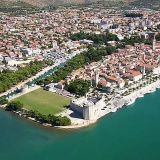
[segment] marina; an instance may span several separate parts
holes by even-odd
[[[87,126],[96,122],[97,122],[97,120],[107,115],[108,117],[109,115],[109,113],[119,112],[120,109],[126,106],[134,105],[136,103],[137,99],[143,99],[143,96],[144,98],[146,94],[154,94],[154,91],[155,93],[157,89],[159,89],[160,84],[160,80],[157,80],[157,81],[150,84],[135,91],[128,95],[120,97],[118,95],[114,97],[109,101],[107,105],[103,104],[98,105],[98,112],[96,108],[96,114],[93,120],[86,120],[81,118],[83,117],[75,116],[73,117],[69,115],[75,114],[76,115],[76,113],[69,108],[61,113],[62,116],[67,116],[71,119],[72,123],[72,125],[70,126],[61,126],[58,128],[68,129],[79,128]]]

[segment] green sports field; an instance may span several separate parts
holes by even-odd
[[[16,100],[22,102],[24,104],[24,108],[31,110],[36,110],[43,114],[55,114],[61,112],[64,108],[64,106],[68,106],[70,101],[70,99],[54,93],[40,89],[38,89],[36,90],[31,92],[23,95],[13,100]]]

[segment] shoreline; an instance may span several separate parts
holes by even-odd
[[[119,109],[126,106],[129,106],[135,103],[136,99],[141,98],[142,98],[146,95],[144,94],[149,94],[154,92],[156,91],[158,91],[156,90],[160,88],[160,80],[157,80],[157,81],[150,84],[138,90],[133,92],[130,94],[126,96],[121,97],[123,98],[118,98],[116,97],[112,100],[110,101],[110,105],[106,105],[109,107],[107,109],[106,107],[106,112],[102,111],[103,113],[104,114],[100,114],[98,118],[97,119],[97,120],[106,115],[110,113],[115,112]]]
[[[140,89],[135,91],[128,95],[121,97],[115,97],[107,103],[109,104],[105,106],[105,109],[101,107],[100,108],[100,112],[96,119],[91,121],[82,119],[81,117],[76,118],[72,118],[67,116],[75,112],[69,109],[65,110],[60,113],[59,114],[63,116],[66,116],[69,118],[76,123],[73,123],[69,126],[54,126],[50,124],[42,123],[33,118],[29,117],[25,117],[27,116],[21,112],[12,112],[19,116],[31,121],[38,123],[46,127],[51,127],[59,129],[77,129],[87,127],[97,122],[98,120],[99,119],[107,115],[107,114],[115,112],[121,108],[125,106],[128,106],[134,103],[137,98],[141,98],[144,97],[145,94],[153,93],[154,92],[159,88],[160,88],[160,80],[157,80],[157,81],[147,85],[148,86],[143,87]],[[11,100],[15,98],[39,88],[40,87],[36,85],[36,86],[29,88],[30,89],[26,92],[15,95]],[[4,109],[5,109],[5,105],[1,106],[0,107]],[[66,115],[64,114],[68,114]]]
[[[93,121],[83,120],[83,123],[76,124],[69,126],[58,126],[58,128],[63,129],[74,129],[86,127],[97,122],[99,119],[109,114],[109,113],[113,113],[117,111],[123,107],[131,105],[139,98],[143,98],[145,94],[149,94],[155,92],[159,87],[160,89],[160,80],[157,80],[157,81],[150,84],[138,90],[133,92],[130,94],[126,96],[121,97],[123,98],[118,98],[116,97],[110,101],[109,102],[110,104],[106,106],[105,110],[101,110],[104,108],[100,108],[100,113],[97,118]],[[128,104],[129,103],[131,104]]]

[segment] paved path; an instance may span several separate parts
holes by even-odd
[[[31,87],[29,88],[24,92],[19,93],[13,96],[9,99],[9,101],[19,97],[23,95],[38,89],[39,88],[41,87],[37,85],[33,86],[35,87]]]
[[[42,75],[49,70],[56,66],[56,63],[55,65],[49,66],[45,68],[34,76],[28,79],[23,82],[21,82],[16,85],[5,92],[1,93],[0,96],[1,97],[8,94],[9,93],[14,91],[15,90],[17,89],[15,88],[20,88],[30,81],[31,81],[37,78],[41,75]]]

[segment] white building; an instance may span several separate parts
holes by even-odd
[[[131,76],[130,75],[131,80],[136,81],[140,81],[138,80],[142,79],[142,73],[139,71],[131,70],[127,71],[129,72]]]
[[[100,112],[100,108],[105,107],[106,105],[104,101],[104,98],[99,99],[95,98],[92,98],[83,97],[76,99],[72,99],[70,102],[70,108],[75,111],[80,113],[86,121],[87,120],[95,120],[97,119]]]

